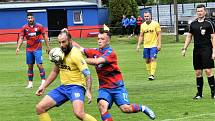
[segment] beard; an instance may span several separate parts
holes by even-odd
[[[73,45],[68,44],[66,47],[66,48],[61,47],[61,49],[65,54],[65,55],[69,54],[70,50],[71,52],[72,46]]]

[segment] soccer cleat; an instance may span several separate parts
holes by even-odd
[[[33,88],[33,82],[31,81],[29,81],[27,86],[24,88]]]
[[[193,97],[194,100],[198,100],[203,98],[200,94],[199,96],[197,92],[196,96]]]
[[[27,84],[29,85],[24,88],[33,88],[33,85],[31,84]]]
[[[150,119],[154,120],[155,119],[155,115],[153,111],[149,108],[146,106],[142,106],[142,112],[146,114]]]
[[[156,78],[152,75],[151,75],[147,78],[150,80],[154,80]]]

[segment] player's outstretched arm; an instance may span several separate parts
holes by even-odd
[[[58,75],[59,71],[59,69],[55,64],[55,66],[50,73],[44,84],[40,87],[39,88],[36,92],[35,94],[38,96],[41,96],[44,92],[47,87],[55,80]]]
[[[84,60],[88,63],[86,64],[94,65],[98,65],[106,62],[106,60],[102,57],[98,57],[100,58],[87,58]]]

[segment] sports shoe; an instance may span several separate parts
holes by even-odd
[[[155,119],[155,115],[153,111],[149,108],[146,106],[142,106],[142,112],[146,114],[150,119],[154,120]]]
[[[150,80],[154,80],[155,79],[154,75],[151,75],[147,78]]]
[[[194,100],[198,100],[203,98],[203,96],[202,95],[198,95],[198,94],[197,92],[196,96],[193,97]]]
[[[33,82],[32,81],[28,81],[28,85],[24,88],[33,88]]]

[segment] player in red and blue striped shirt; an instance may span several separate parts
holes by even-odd
[[[28,13],[27,16],[27,18],[28,24],[24,25],[21,30],[20,37],[17,45],[16,54],[18,54],[20,50],[20,48],[23,42],[23,41],[25,37],[27,41],[26,46],[26,62],[28,66],[28,86],[25,88],[32,88],[33,86],[33,78],[34,74],[33,69],[35,61],[40,72],[40,76],[42,81],[41,86],[45,81],[45,71],[42,64],[42,42],[44,38],[47,48],[48,53],[50,49],[48,41],[48,37],[46,36],[45,31],[42,25],[37,23],[35,23],[34,17],[32,13]]]
[[[153,111],[146,106],[142,105],[134,104],[130,104],[128,97],[128,93],[127,92],[123,81],[123,77],[119,67],[117,63],[117,56],[116,54],[110,45],[110,37],[111,39],[109,32],[101,31],[98,36],[98,44],[99,48],[89,49],[85,48],[81,48],[82,52],[84,52],[87,57],[86,61],[88,64],[95,65],[99,81],[99,85],[98,98],[97,100],[102,120],[105,121],[113,121],[112,117],[108,111],[112,106],[113,102],[114,103],[120,108],[122,112],[126,113],[130,113],[143,112],[152,119],[154,120],[155,119],[155,115]]]

